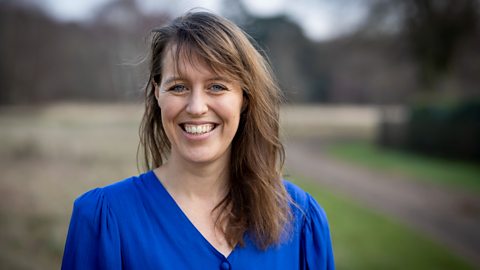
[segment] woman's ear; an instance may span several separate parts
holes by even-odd
[[[152,79],[152,88],[153,86],[155,96],[158,102],[159,96],[159,88],[158,84],[154,81]]]
[[[248,106],[249,102],[247,94],[244,91],[243,96],[243,98],[241,112],[242,114],[245,111]]]

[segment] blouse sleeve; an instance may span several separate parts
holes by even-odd
[[[119,232],[116,219],[109,206],[102,189],[98,188],[84,194],[75,201],[67,237],[62,264],[62,269],[121,269],[121,264]]]
[[[303,241],[304,260],[305,270],[323,270],[327,269],[330,270],[335,268],[329,227],[327,218],[324,211],[315,200],[314,198],[307,194],[307,205],[305,221],[302,233]]]

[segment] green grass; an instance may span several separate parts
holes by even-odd
[[[361,207],[346,199],[328,192],[316,185],[306,181],[293,181],[315,197],[327,213],[331,230],[334,253],[337,269],[474,269],[464,261],[456,257],[445,248],[435,243],[424,236],[383,216]]]
[[[327,153],[336,158],[385,172],[394,173],[414,178],[415,179],[431,181],[471,190],[480,193],[480,166],[459,161],[448,160],[424,156],[412,153],[401,151],[381,148],[367,142],[346,142],[342,143],[335,143],[326,147]]]

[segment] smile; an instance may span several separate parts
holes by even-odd
[[[199,135],[207,133],[212,131],[216,126],[217,125],[211,124],[203,124],[199,125],[187,124],[180,124],[181,128],[186,132],[193,135]]]

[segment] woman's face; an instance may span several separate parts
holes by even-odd
[[[230,146],[238,128],[243,100],[243,96],[240,83],[222,75],[214,73],[203,61],[196,57],[192,59],[180,59],[176,62],[173,56],[175,49],[170,49],[163,60],[162,81],[155,87],[155,92],[161,111],[163,127],[172,147],[171,152],[172,158],[180,158],[186,161],[197,163],[205,163],[230,158]]]

